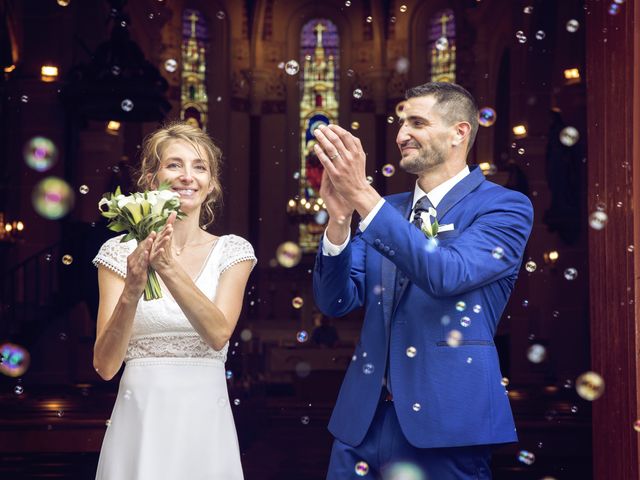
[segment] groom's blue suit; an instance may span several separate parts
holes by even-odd
[[[356,446],[363,441],[378,407],[387,364],[395,411],[404,437],[413,447],[426,448],[483,445],[518,441],[493,339],[499,320],[516,280],[532,224],[533,214],[531,203],[524,195],[487,181],[479,168],[471,166],[471,172],[451,189],[436,207],[439,225],[453,224],[454,230],[437,234],[438,247],[434,248],[425,234],[408,221],[412,200],[410,192],[390,196],[363,232],[359,231],[345,249],[336,257],[318,253],[314,273],[314,292],[317,305],[327,315],[340,317],[364,305],[365,315],[360,338],[340,391],[328,428],[336,438],[347,445]],[[463,334],[459,346],[447,341],[453,329]],[[401,288],[396,287],[396,270],[403,271],[408,279]]]

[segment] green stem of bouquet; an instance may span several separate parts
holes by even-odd
[[[158,299],[162,297],[162,293],[160,285],[156,273],[153,269],[149,267],[148,272],[148,279],[144,291],[144,300],[146,301]]]

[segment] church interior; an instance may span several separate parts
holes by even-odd
[[[325,479],[332,439],[326,427],[342,379],[358,339],[363,313],[358,310],[343,318],[327,318],[315,308],[310,274],[328,215],[319,192],[322,167],[313,153],[313,130],[323,124],[338,123],[360,139],[367,154],[367,179],[382,196],[414,189],[415,177],[400,170],[396,141],[399,110],[406,89],[432,80],[459,83],[473,94],[480,108],[479,132],[467,163],[479,165],[488,180],[526,194],[534,205],[534,224],[518,280],[495,336],[503,378],[518,429],[519,443],[495,447],[492,466],[494,479],[550,480],[640,478],[637,297],[639,264],[634,248],[640,233],[637,215],[640,157],[640,2],[632,0],[88,0],[0,0],[0,317],[0,477],[7,479],[93,478],[118,386],[118,377],[105,383],[92,366],[98,302],[97,272],[91,261],[104,241],[113,236],[96,205],[105,192],[133,192],[142,139],[167,120],[182,119],[205,130],[223,150],[223,199],[210,233],[240,235],[252,244],[259,262],[250,276],[240,320],[231,340],[226,368],[246,479]]]

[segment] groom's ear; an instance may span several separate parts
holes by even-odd
[[[456,147],[462,145],[467,138],[468,138],[471,131],[471,127],[470,123],[466,122],[458,122],[455,126],[455,132],[454,137],[452,141],[452,146]]]

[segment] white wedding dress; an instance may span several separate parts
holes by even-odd
[[[243,476],[237,437],[226,384],[225,365],[228,344],[220,351],[215,351],[197,334],[168,290],[163,288],[161,299],[149,301],[139,300],[125,360],[125,366],[113,412],[107,424],[96,475],[96,480],[160,480],[164,479],[215,480],[242,480]],[[246,261],[256,262],[252,246],[245,240],[235,235],[220,236],[207,257],[194,283],[213,301],[220,274],[236,263]],[[125,277],[127,256],[136,248],[136,240],[120,244],[121,235],[105,242],[92,263],[102,265]]]

